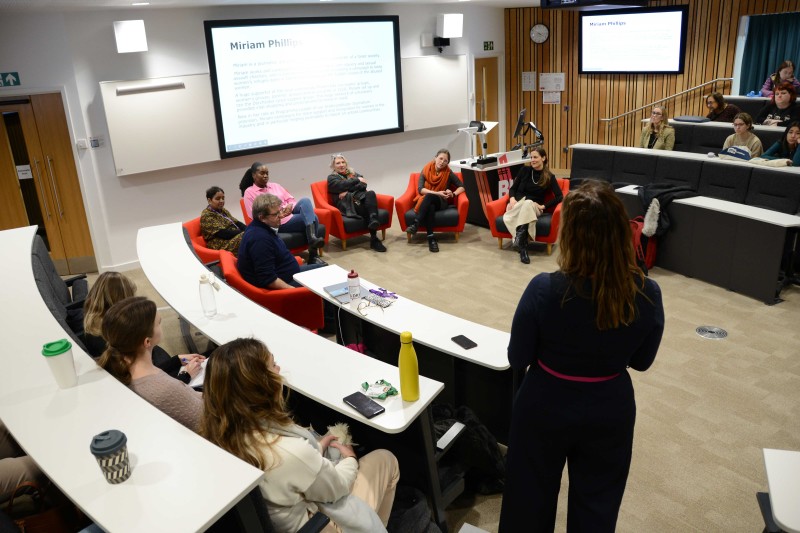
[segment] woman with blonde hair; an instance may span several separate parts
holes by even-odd
[[[108,310],[103,319],[102,334],[108,345],[97,363],[113,376],[147,401],[191,430],[197,431],[202,413],[202,394],[172,378],[153,364],[153,349],[161,339],[161,318],[157,311],[155,303],[143,297],[130,297],[116,303]],[[186,367],[192,366],[192,371],[199,371],[200,363],[196,361],[190,361]]]
[[[266,346],[258,340],[241,338],[219,347],[208,360],[204,388],[204,411],[201,432],[208,440],[243,460],[265,471],[259,488],[268,505],[271,519],[277,531],[298,531],[317,507],[345,531],[365,532],[384,531],[392,507],[399,471],[395,457],[387,450],[376,450],[357,460],[352,446],[340,443],[331,434],[320,438],[294,423],[286,407],[280,369]]]
[[[569,484],[567,531],[614,532],[631,461],[636,407],[628,367],[642,372],[652,365],[663,335],[664,317],[660,288],[638,268],[632,242],[632,234],[625,208],[608,182],[588,181],[565,197],[561,213],[559,271],[536,275],[522,295],[512,322],[508,356],[512,369],[528,369],[513,406],[506,470],[507,474],[499,527],[500,532],[515,531],[524,523],[528,532],[553,532],[563,467],[568,462]]]
[[[650,118],[640,134],[639,147],[657,150],[673,150],[675,141],[675,130],[668,123],[668,117],[666,109],[662,106],[657,106],[652,109]]]
[[[102,326],[103,318],[112,305],[122,300],[136,295],[137,288],[134,282],[122,273],[111,271],[107,271],[99,276],[88,293],[84,303],[84,332],[83,339],[89,355],[94,358],[100,357],[107,348],[107,343],[102,334]],[[198,354],[184,354],[172,356],[159,346],[153,346],[153,360],[154,364],[172,376],[187,384],[199,373],[199,365],[206,358]],[[197,364],[188,365],[193,361],[197,361]]]

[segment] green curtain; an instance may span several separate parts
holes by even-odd
[[[767,77],[774,72],[779,64],[787,59],[792,60],[797,68],[800,57],[800,11],[791,13],[751,16],[744,48],[739,92],[743,95],[751,91],[759,91]],[[796,70],[794,76],[800,76],[800,72]]]

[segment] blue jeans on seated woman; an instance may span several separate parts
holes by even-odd
[[[293,217],[287,222],[279,227],[279,233],[303,233],[308,225],[314,224],[314,233],[317,234],[319,221],[315,214],[312,202],[307,198],[301,198],[294,206],[292,211]]]

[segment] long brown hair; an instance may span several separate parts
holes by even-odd
[[[107,347],[99,359],[98,364],[125,385],[129,385],[131,381],[130,368],[146,338],[152,336],[157,312],[156,304],[144,297],[130,297],[113,304],[103,317],[102,334],[107,343]]]
[[[544,160],[540,178],[536,183],[539,186],[544,189],[548,189],[550,184],[550,180],[554,177],[551,171],[550,171],[548,163],[549,159],[546,151],[543,147],[539,146],[534,148],[533,148]]]
[[[120,272],[109,271],[100,275],[93,285],[84,302],[84,331],[95,336],[101,336],[103,318],[109,308],[117,302],[136,294],[136,284]]]
[[[238,338],[217,348],[209,358],[206,366],[203,397],[204,412],[199,433],[208,440],[250,464],[264,470],[271,466],[253,440],[270,446],[272,442],[267,438],[268,426],[290,426],[293,422],[287,409],[283,392],[283,379],[272,368],[272,355],[262,342],[251,338]]]
[[[596,305],[596,325],[599,330],[613,329],[631,323],[636,317],[636,295],[642,292],[645,275],[636,263],[631,230],[624,206],[608,183],[589,179],[565,197],[562,208],[559,239],[560,251],[558,262],[561,271],[569,278],[571,287],[578,296],[590,298]],[[587,280],[591,282],[591,295],[582,293]]]

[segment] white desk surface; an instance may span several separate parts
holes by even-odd
[[[4,346],[0,353],[0,363],[5,370],[0,373],[0,417],[25,451],[66,495],[105,530],[112,532],[195,531],[205,529],[255,486],[263,473],[215,446],[156,409],[97,366],[86,353],[73,344],[73,355],[78,375],[78,386],[63,390],[58,388],[41,353],[44,342],[68,337],[44,303],[33,278],[31,256],[35,226],[0,232],[0,246],[6,253],[0,267],[5,281],[0,288],[4,305],[2,320]],[[107,484],[89,448],[91,437],[110,428],[125,432],[133,467],[131,478],[118,485]]]
[[[457,158],[452,160],[449,165],[453,169],[457,172],[464,170],[484,171],[484,172],[498,169],[508,167],[525,164],[531,161],[529,157],[515,161],[499,164],[494,164],[481,167],[474,166],[473,168],[472,163],[476,162],[478,158],[467,157],[463,158]],[[491,156],[498,156],[503,154],[491,154]],[[466,164],[461,164],[460,161],[466,161]]]
[[[499,330],[456,317],[405,298],[402,294],[398,294],[399,298],[388,308],[382,309],[376,306],[370,306],[362,310],[363,319],[398,334],[404,331],[410,331],[415,341],[461,359],[495,370],[505,370],[510,367],[507,355],[510,334]],[[330,266],[307,271],[295,275],[296,280],[317,294],[348,311],[360,316],[349,304],[342,305],[324,291],[324,287],[347,281],[347,270],[335,265]],[[450,338],[463,334],[479,345],[469,350],[465,350],[453,342]],[[368,289],[379,287],[361,277],[361,284]],[[386,289],[393,290],[389,283]]]
[[[207,271],[189,248],[184,238],[180,222],[139,229],[137,244],[140,265],[153,286],[174,310],[219,345],[239,337],[252,337],[262,340],[274,355],[288,386],[317,402],[386,433],[399,433],[407,428],[444,388],[442,383],[420,376],[420,399],[415,402],[404,402],[398,395],[381,402],[386,412],[368,420],[344,403],[342,398],[360,389],[360,383],[384,379],[398,386],[400,381],[397,367],[363,355],[323,338],[272,313],[223,283],[215,294],[218,314],[210,320],[204,316],[200,305],[198,284],[199,276]]]
[[[763,449],[764,460],[768,483],[771,506],[774,520],[785,531],[791,533],[800,533],[800,451],[794,451],[771,449]]]
[[[756,220],[762,222],[784,227],[800,227],[800,216],[786,214],[780,212],[730,201],[723,200],[705,196],[696,196],[688,198],[674,200],[674,203],[688,205]],[[615,190],[621,194],[638,195],[638,185],[629,185]]]

